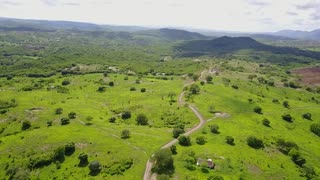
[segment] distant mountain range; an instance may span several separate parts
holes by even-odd
[[[211,40],[199,40],[189,41],[176,46],[176,50],[178,51],[181,56],[193,56],[212,55],[216,56],[235,53],[241,50],[251,50],[255,52],[267,52],[275,54],[285,54],[299,56],[307,57],[320,60],[320,52],[308,51],[301,50],[297,48],[285,47],[279,47],[263,44],[249,37],[229,37],[225,36]]]
[[[316,40],[320,40],[320,29],[316,29],[318,30],[308,31],[300,31],[288,30],[284,30],[273,33],[272,34],[272,35],[283,36],[298,39],[303,39]]]

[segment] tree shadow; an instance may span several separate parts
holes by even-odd
[[[99,173],[100,175],[101,169],[94,171],[90,171],[89,175],[92,176],[97,176]]]
[[[87,167],[89,163],[88,161],[84,162],[79,162],[78,167]]]

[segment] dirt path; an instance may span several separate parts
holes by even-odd
[[[204,126],[207,121],[204,118],[201,114],[197,109],[196,107],[192,105],[188,105],[188,108],[196,115],[200,122],[195,126],[193,127],[183,134],[183,135],[188,136],[192,134],[194,132],[198,130]],[[149,159],[146,164],[143,180],[156,180],[156,175],[152,175],[151,169],[153,165],[153,164]],[[180,94],[178,98],[178,103],[180,106],[184,106],[186,104],[183,98],[185,93],[184,89]],[[177,143],[178,141],[177,139],[173,139],[173,140],[162,146],[160,149],[163,149],[168,148]],[[184,87],[188,86],[194,83],[195,82],[185,83]]]

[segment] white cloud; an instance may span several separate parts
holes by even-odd
[[[320,0],[307,1],[303,0],[281,0],[277,1],[265,0],[9,0],[0,0],[0,16],[5,17],[40,19],[81,21],[105,24],[145,25],[152,26],[183,26],[197,28],[243,31],[273,31],[283,29],[292,29],[311,30],[317,28],[319,23]]]

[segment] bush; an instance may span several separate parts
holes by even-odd
[[[68,115],[69,118],[71,119],[75,119],[76,117],[76,113],[74,112],[70,112]]]
[[[203,86],[205,83],[204,81],[201,81],[200,84],[201,85]]]
[[[185,146],[190,146],[191,144],[191,140],[189,136],[180,136],[178,139],[180,145]]]
[[[143,114],[138,114],[138,115],[136,119],[137,124],[140,125],[147,125],[148,123],[148,118]]]
[[[283,116],[282,114],[282,119],[288,122],[292,122],[293,120],[292,116],[289,114],[284,114]]]
[[[70,81],[68,80],[63,80],[61,84],[64,86],[71,84],[70,83]]]
[[[175,138],[179,137],[179,135],[184,133],[185,132],[184,129],[180,128],[174,128],[172,134],[173,132],[173,137]]]
[[[200,136],[196,138],[196,143],[200,145],[204,145],[206,142],[206,138],[204,136]]]
[[[126,111],[121,114],[121,118],[125,120],[126,119],[132,118],[131,117],[131,113],[132,112]]]
[[[63,112],[63,108],[58,108],[55,110],[55,114],[62,114]]]
[[[146,92],[146,88],[142,88],[141,87],[140,92],[144,93],[142,92]]]
[[[170,148],[172,154],[175,155],[177,154],[177,149],[175,145],[172,145]]]
[[[65,155],[69,156],[73,154],[75,151],[75,144],[76,143],[72,142],[65,145]]]
[[[116,121],[116,117],[110,117],[109,120],[110,123],[114,123]]]
[[[273,103],[279,103],[279,100],[275,98],[275,99],[272,100]]]
[[[189,92],[192,94],[198,94],[200,91],[200,87],[196,84],[192,84],[189,89]]]
[[[114,82],[109,82],[108,85],[112,87],[113,85],[114,87]]]
[[[131,87],[130,90],[131,91],[136,91],[136,88],[135,87]]]
[[[213,176],[211,176],[206,179],[208,180],[223,180],[225,179],[221,176],[215,175]]]
[[[58,161],[63,162],[64,160],[65,151],[65,147],[61,146],[62,147],[58,147],[54,152],[52,160],[53,158],[53,161]]]
[[[170,180],[170,176],[163,174],[161,174],[157,176],[157,180]]]
[[[298,150],[296,149],[291,149],[288,154],[291,158],[292,161],[297,165],[301,167],[302,167],[302,165],[306,163],[306,160],[302,157],[301,156]]]
[[[237,89],[240,88],[236,85],[235,85],[230,86],[234,89]]]
[[[305,119],[312,120],[312,116],[311,113],[306,113],[301,116]]]
[[[289,102],[288,101],[284,101],[283,104],[283,105],[285,108],[289,108],[290,106],[289,107]]]
[[[130,131],[128,130],[123,130],[121,133],[121,138],[124,139],[128,139],[130,136]]]
[[[279,150],[280,151],[285,154],[288,154],[290,150],[295,149],[299,149],[298,145],[295,143],[290,141],[286,141],[283,139],[278,139],[276,142],[277,146]]]
[[[88,164],[88,155],[87,154],[82,152],[78,157],[79,161],[80,160],[79,164],[80,166],[84,166]]]
[[[66,125],[70,123],[70,119],[69,118],[65,118],[65,116],[63,119],[62,117],[60,121],[61,125]]]
[[[21,130],[22,128],[22,130],[26,130],[30,128],[31,126],[31,122],[29,121],[23,121],[22,124]]]
[[[219,126],[215,124],[214,124],[210,126],[210,131],[215,134],[219,134]]]
[[[206,76],[206,81],[208,82],[212,82],[213,78],[212,76]]]
[[[226,143],[230,145],[234,145],[234,138],[230,136],[226,136]]]
[[[95,160],[95,161],[90,162],[89,166],[90,172],[97,172],[101,170],[101,163],[100,165],[99,161]]]
[[[257,105],[254,109],[254,112],[258,114],[262,114],[262,108],[258,106]]]
[[[263,148],[264,146],[263,141],[253,136],[249,136],[247,139],[247,144],[251,147],[257,149]]]
[[[53,126],[52,125],[53,122],[49,120],[48,122],[47,120],[47,127]]]
[[[265,118],[265,119],[262,120],[262,124],[268,127],[270,127],[270,121],[269,120]]]
[[[311,132],[312,132],[318,136],[320,137],[320,123],[316,123],[318,124],[312,124],[310,127]]]
[[[106,91],[106,87],[102,86],[100,86],[97,91],[100,92],[105,92]]]
[[[203,167],[201,167],[201,171],[204,173],[209,173],[209,170],[207,168]]]
[[[174,163],[171,152],[169,149],[159,149],[154,155],[152,160],[155,162],[154,166],[152,169],[152,171],[157,173],[158,174],[172,174],[174,171],[174,166],[173,161]]]

